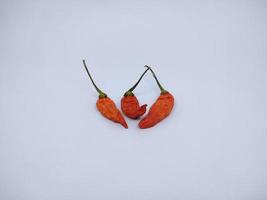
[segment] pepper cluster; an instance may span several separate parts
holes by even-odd
[[[173,108],[174,104],[174,98],[172,94],[163,88],[151,67],[145,65],[146,69],[135,84],[128,90],[124,94],[121,100],[121,109],[124,114],[128,117],[132,119],[138,119],[145,114],[146,110],[147,104],[140,106],[139,102],[135,95],[134,95],[133,91],[137,86],[140,82],[145,74],[149,71],[151,72],[160,90],[160,95],[150,108],[147,115],[139,122],[139,127],[142,129],[149,128],[154,126],[161,121],[167,117],[171,112]],[[128,128],[128,126],[123,116],[120,111],[116,106],[112,99],[109,98],[106,93],[100,90],[95,83],[86,65],[85,60],[83,60],[83,64],[90,79],[97,92],[99,93],[99,97],[97,101],[96,106],[99,111],[102,115],[108,119],[114,121],[112,122],[120,123],[123,127]]]

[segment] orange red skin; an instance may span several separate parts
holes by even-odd
[[[138,101],[136,97],[133,95],[129,96],[123,96],[121,100],[121,109],[124,114],[128,117],[132,119],[136,119],[143,115],[146,111],[147,104],[140,106]]]
[[[165,93],[160,95],[156,101],[151,107],[149,110],[148,114],[139,122],[139,127],[142,129],[149,128],[154,126],[161,121],[167,117],[171,112],[173,108],[174,104],[174,97],[168,92]]]
[[[99,111],[102,115],[110,120],[114,121],[112,122],[120,123],[123,127],[128,128],[128,126],[124,118],[121,113],[117,108],[114,102],[108,97],[103,97],[105,98],[99,98],[96,104],[96,106]]]

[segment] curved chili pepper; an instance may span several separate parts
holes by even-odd
[[[134,94],[133,95],[133,91],[139,83],[145,74],[149,69],[146,69],[143,73],[139,79],[132,88],[131,88],[126,92],[125,93],[121,100],[121,109],[124,114],[128,117],[134,119],[136,119],[144,114],[146,111],[147,104],[140,106],[138,100]]]
[[[159,82],[154,72],[150,67],[146,65],[145,67],[147,67],[152,73],[161,91],[160,95],[156,101],[151,107],[149,110],[148,114],[139,122],[139,127],[143,129],[152,127],[167,117],[171,112],[174,105],[174,98],[171,93],[170,93],[163,88]]]
[[[94,86],[96,90],[99,94],[99,98],[97,101],[96,106],[100,113],[105,117],[117,123],[120,123],[123,127],[128,128],[128,126],[124,118],[121,113],[117,108],[114,102],[103,92],[97,87],[92,78],[86,65],[85,60],[83,60],[83,64],[91,81]]]

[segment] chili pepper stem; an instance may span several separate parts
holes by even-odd
[[[157,84],[161,91],[161,94],[164,94],[168,92],[168,91],[164,89],[158,80],[158,79],[155,74],[153,70],[151,69],[152,68],[147,65],[143,66],[147,68],[148,68],[152,73],[155,80],[156,80]]]
[[[107,94],[106,94],[98,88],[93,79],[92,76],[91,76],[89,71],[86,65],[85,60],[83,60],[83,64],[90,79],[96,90],[99,94],[99,98],[102,98],[107,97]]]
[[[149,69],[150,68],[146,69],[138,80],[134,85],[134,86],[129,89],[124,95],[125,96],[134,96],[133,91],[137,86],[142,79],[143,77]]]

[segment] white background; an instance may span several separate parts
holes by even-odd
[[[267,200],[267,194],[267,11],[267,1],[85,1],[2,1],[0,6],[0,200],[64,200],[68,199],[117,200],[172,200],[176,199],[191,200]],[[138,121],[126,119],[130,129],[125,129],[119,125],[111,122],[101,116],[95,106],[98,96],[91,84],[82,65],[83,57],[87,60],[88,66],[97,84],[120,106],[120,98],[127,89],[132,86],[144,70],[143,66],[147,64],[153,67],[164,87],[175,96],[175,108],[168,118],[153,128],[142,130],[137,127]],[[141,103],[152,104],[160,93],[150,73],[143,80],[135,92]]]

